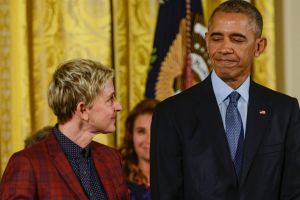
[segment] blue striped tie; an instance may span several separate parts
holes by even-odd
[[[239,112],[237,106],[238,101],[240,97],[239,93],[235,91],[233,91],[228,97],[230,100],[228,107],[227,107],[225,120],[226,128],[226,134],[230,151],[231,157],[234,164],[236,174],[239,178],[241,169],[242,163],[243,151],[244,137],[242,120]]]

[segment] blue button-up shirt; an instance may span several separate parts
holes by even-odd
[[[59,131],[57,124],[54,128],[54,134],[58,140],[72,167],[81,184],[90,200],[105,200],[107,199],[101,182],[99,178],[94,164],[91,155],[91,150],[90,146],[82,148],[76,144]]]
[[[214,93],[216,97],[219,108],[223,122],[223,124],[226,131],[225,117],[227,107],[229,103],[228,95],[234,90],[229,86],[220,78],[219,78],[215,72],[216,71],[212,71],[211,76],[212,84]],[[250,76],[248,76],[248,77],[241,86],[237,89],[235,90],[242,96],[239,98],[238,105],[238,109],[240,113],[242,119],[243,125],[244,135],[246,138],[245,132],[246,128],[247,112],[248,108],[249,92],[250,80]]]

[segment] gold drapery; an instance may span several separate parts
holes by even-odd
[[[259,9],[262,14],[264,21],[263,36],[267,38],[267,47],[265,52],[259,57],[254,60],[254,65],[252,73],[253,73],[253,79],[259,83],[265,86],[275,90],[277,89],[276,81],[275,49],[276,49],[275,36],[275,14],[274,7],[275,9],[275,4],[274,0],[253,0],[253,4]]]
[[[0,87],[1,106],[0,111],[0,177],[11,154],[23,148],[24,139],[31,134],[44,126],[55,123],[56,119],[48,107],[46,93],[48,83],[57,64],[67,59],[79,57],[97,60],[106,65],[114,67],[116,76],[115,81],[117,96],[124,109],[118,117],[116,135],[100,135],[95,139],[111,146],[119,146],[124,134],[124,121],[130,109],[140,100],[144,98],[145,84],[148,71],[159,2],[158,0],[88,0],[84,1],[62,0],[29,0],[25,1],[13,0],[0,0]],[[273,0],[255,2],[261,11],[265,19],[265,28],[264,33],[269,39],[268,51],[255,63],[254,78],[263,84],[275,89],[274,48],[274,21]],[[219,4],[222,0],[203,0],[206,21],[213,8]]]
[[[27,50],[27,33],[23,30],[27,29],[26,18],[26,6],[25,2],[2,0],[0,6],[0,19],[1,17],[0,27],[1,35],[0,40],[1,52],[0,56],[1,68],[0,91],[1,95],[1,113],[0,118],[1,122],[0,145],[1,173],[6,164],[11,153],[20,149],[23,144],[22,138],[26,137],[26,133],[31,127],[31,118],[29,110],[30,110],[29,86],[29,77],[27,76],[29,72]]]
[[[0,52],[1,71],[0,88],[1,104],[0,162],[0,177],[11,154],[23,148],[25,138],[42,127],[57,122],[48,106],[46,93],[48,84],[57,65],[65,60],[79,57],[93,59],[115,68],[116,77],[115,82],[118,99],[123,103],[123,113],[118,116],[117,128],[117,134],[100,135],[95,139],[111,146],[119,145],[124,134],[123,123],[128,111],[143,97],[144,88],[152,44],[152,36],[154,32],[158,4],[158,0],[90,0],[84,1],[62,0],[29,0],[25,1],[13,0],[0,0],[0,33]]]
[[[150,57],[152,49],[153,37],[155,29],[158,7],[158,0],[114,0],[113,8],[114,50],[114,64],[116,68],[116,77],[115,81],[116,85],[117,97],[123,106],[122,112],[118,115],[117,134],[116,143],[118,147],[121,144],[124,133],[124,122],[128,113],[138,102],[144,98],[145,87],[148,69],[149,69]]]

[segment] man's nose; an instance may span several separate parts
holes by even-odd
[[[229,54],[234,52],[232,46],[231,42],[228,40],[224,40],[220,46],[220,48],[218,50],[219,53],[225,54]]]

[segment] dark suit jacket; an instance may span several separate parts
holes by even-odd
[[[162,102],[157,106],[152,119],[151,138],[151,191],[153,200],[178,200],[182,199],[191,200],[259,200],[300,199],[300,121],[299,106],[297,100],[266,88],[251,81],[249,92],[249,99],[244,150],[242,173],[238,182],[231,159],[221,116],[212,87],[210,75],[205,81],[185,91]]]
[[[12,156],[3,175],[0,187],[0,199],[6,200],[17,199],[40,199],[67,200],[73,199],[82,200],[88,199],[80,183],[64,153],[53,133],[50,133],[48,137],[43,141],[29,148],[16,153]],[[98,143],[92,142],[91,144],[93,160],[100,179],[103,185],[109,200],[118,200],[129,199],[125,179],[122,170],[121,161],[119,156],[114,149]]]

